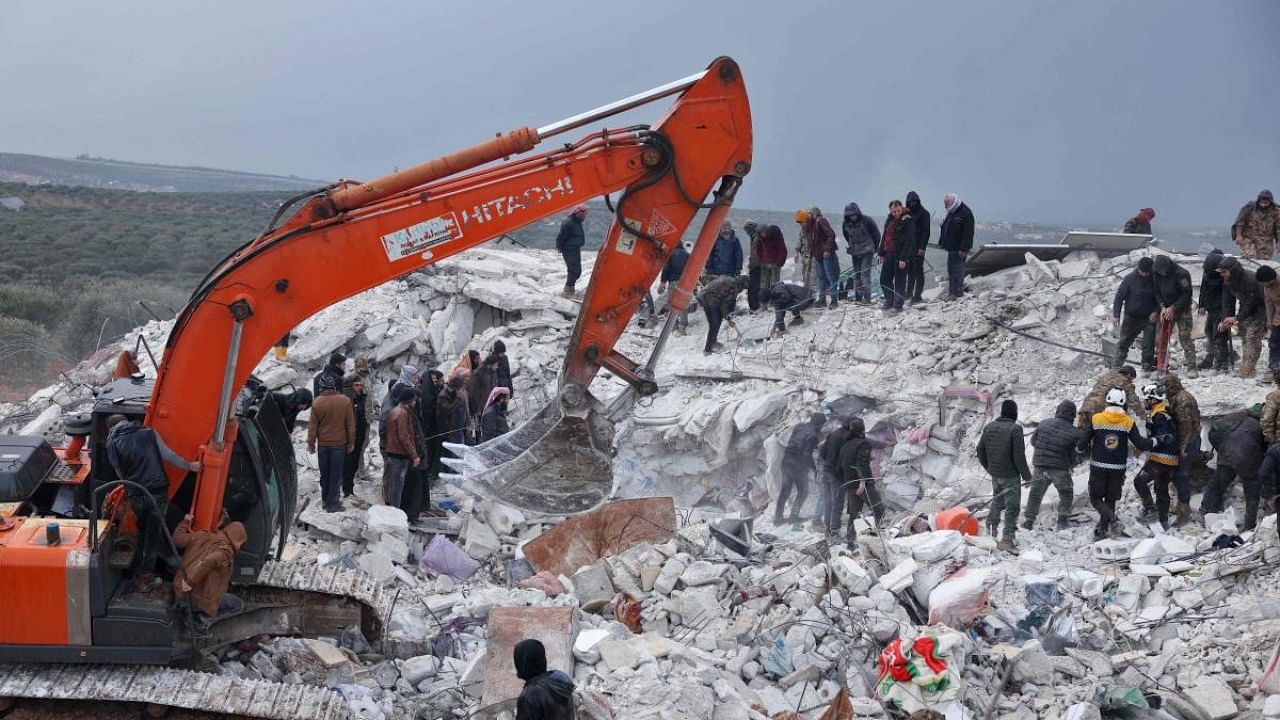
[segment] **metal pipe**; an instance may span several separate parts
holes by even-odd
[[[218,414],[214,431],[213,442],[217,445],[221,445],[225,437],[225,427],[231,411],[232,393],[232,386],[241,340],[243,328],[243,320],[234,320],[224,372],[219,402]]]
[[[659,99],[682,92],[692,86],[705,76],[706,70],[698,73],[657,87],[541,127],[536,130],[539,141],[583,126],[604,118],[621,113]]]

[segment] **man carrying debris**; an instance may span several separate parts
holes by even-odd
[[[1124,391],[1126,400],[1125,404],[1135,416],[1142,416],[1143,408],[1138,398],[1134,384],[1137,374],[1133,366],[1125,365],[1118,369],[1105,372],[1096,382],[1081,404],[1077,417],[1077,428],[1084,429],[1088,427],[1093,416],[1107,408],[1106,397],[1110,389],[1118,387]]]
[[[1192,512],[1189,504],[1191,495],[1191,472],[1194,465],[1201,461],[1201,417],[1197,399],[1185,388],[1176,374],[1170,373],[1163,379],[1168,403],[1177,427],[1179,456],[1175,478],[1177,493],[1177,504],[1173,507],[1177,524],[1182,525],[1190,519]]]
[[[901,312],[907,297],[907,280],[909,263],[916,257],[915,237],[916,233],[912,216],[907,212],[902,202],[895,199],[889,203],[890,214],[886,219],[879,254],[879,258],[882,265],[880,280],[884,300],[883,309],[892,312]]]
[[[847,501],[848,517],[846,539],[852,545],[855,541],[855,523],[865,505],[869,504],[877,526],[882,524],[885,511],[871,467],[871,444],[865,435],[865,424],[861,418],[855,418],[848,423],[848,438],[840,448],[837,461],[844,496]],[[838,509],[835,516],[838,530],[839,513]]]
[[[706,285],[698,296],[698,300],[703,309],[707,322],[707,334],[704,346],[704,355],[725,349],[718,341],[718,334],[722,323],[727,322],[731,327],[735,327],[730,315],[736,302],[737,295],[747,288],[748,276],[734,275],[726,275],[717,277]]]
[[[683,243],[678,243],[665,263],[660,275],[659,293],[663,298],[666,313],[670,311],[671,303],[680,278],[683,273],[689,258],[689,253]],[[684,335],[688,325],[688,310],[682,311],[676,321],[674,330],[677,334]]]
[[[181,563],[182,572],[175,577],[175,586],[180,596],[187,595],[194,610],[197,626],[202,629],[223,610],[233,610],[242,607],[242,601],[227,593],[234,567],[236,554],[247,540],[247,531],[241,522],[229,522],[216,532],[191,530],[193,516],[188,514],[175,530],[173,536],[175,546],[183,552]]]
[[[1027,465],[1022,427],[1017,421],[1018,408],[1016,402],[1007,398],[1002,404],[1000,417],[984,426],[976,451],[979,462],[991,476],[993,495],[987,518],[987,525],[992,537],[996,537],[1003,517],[1004,529],[998,544],[999,549],[1008,552],[1016,552],[1015,535],[1021,500],[1020,482],[1031,480],[1031,473]]]
[[[957,299],[963,296],[967,254],[971,251],[974,239],[975,223],[973,214],[968,206],[960,200],[957,194],[952,193],[945,196],[943,201],[946,212],[940,228],[940,247],[947,252],[947,268],[949,299]]]
[[[584,220],[588,212],[588,205],[580,204],[573,208],[569,215],[561,224],[555,243],[556,250],[561,253],[566,269],[566,281],[561,296],[572,300],[576,294],[576,283],[582,274],[581,257],[581,250],[585,244]]]
[[[1158,519],[1164,529],[1168,529],[1170,504],[1169,486],[1175,477],[1180,457],[1176,422],[1168,409],[1165,386],[1149,383],[1143,389],[1144,401],[1148,409],[1147,436],[1154,444],[1143,467],[1135,477],[1133,483],[1143,505],[1143,514],[1139,519],[1144,525]],[[1153,501],[1151,489],[1153,483],[1155,487],[1155,497]]]
[[[1261,407],[1256,405],[1246,410],[1228,415],[1215,422],[1209,432],[1210,441],[1218,452],[1217,470],[1205,489],[1201,504],[1202,514],[1223,512],[1226,495],[1238,476],[1241,481],[1245,502],[1243,531],[1255,529],[1261,495],[1259,472],[1266,446],[1260,423]]]
[[[383,485],[383,503],[395,507],[401,506],[406,476],[411,466],[419,466],[421,461],[413,431],[413,409],[418,397],[416,389],[400,389],[396,395],[396,404],[386,416],[386,443]]]
[[[774,335],[783,335],[787,333],[785,321],[785,316],[788,311],[792,313],[791,325],[796,326],[805,323],[801,312],[814,304],[814,291],[810,288],[787,282],[779,282],[769,289],[769,301],[774,308],[775,318],[773,331]]]
[[[790,522],[794,524],[801,521],[800,513],[808,494],[809,486],[809,477],[815,470],[814,454],[818,446],[820,429],[827,419],[822,413],[814,413],[807,422],[798,424],[793,428],[785,446],[781,464],[782,480],[778,497],[775,503],[774,524],[779,526],[783,524],[785,506],[790,495],[795,491],[795,498],[791,508]]]
[[[1266,328],[1266,307],[1262,291],[1253,274],[1241,266],[1240,261],[1228,256],[1218,265],[1218,272],[1224,279],[1223,318],[1218,328],[1226,333],[1237,326],[1242,339],[1241,365],[1238,375],[1242,378],[1253,378],[1256,372],[1256,365],[1261,353],[1261,340]]]
[[[1197,312],[1205,316],[1204,333],[1206,339],[1207,349],[1206,357],[1198,366],[1200,370],[1211,369],[1218,371],[1225,371],[1229,365],[1228,334],[1218,329],[1222,319],[1222,304],[1224,292],[1223,278],[1217,273],[1218,266],[1225,257],[1221,251],[1214,249],[1204,258],[1202,279],[1197,304]]]
[[[1135,270],[1124,278],[1117,290],[1113,302],[1113,322],[1119,330],[1119,336],[1114,363],[1115,368],[1125,365],[1129,349],[1138,335],[1142,335],[1141,352],[1143,371],[1152,372],[1156,367],[1155,346],[1155,323],[1158,308],[1152,276],[1154,262],[1150,257],[1140,258]]]
[[[1261,266],[1254,275],[1263,291],[1264,299],[1266,329],[1268,333],[1268,369],[1264,376],[1264,383],[1273,383],[1280,370],[1280,332],[1275,328],[1280,327],[1280,281],[1274,268],[1269,266]]]
[[[545,648],[539,640],[525,638],[513,647],[513,657],[517,678],[526,682],[516,702],[516,720],[573,720],[576,716],[573,697],[574,685],[570,677],[560,670],[548,671]]]
[[[1122,233],[1127,234],[1132,234],[1153,235],[1152,231],[1151,222],[1157,214],[1153,208],[1142,208],[1136,215],[1125,222]]]
[[[1231,228],[1232,237],[1243,253],[1245,257],[1260,260],[1270,260],[1276,249],[1277,242],[1280,242],[1280,210],[1277,209],[1272,191],[1263,189],[1254,202],[1246,203],[1239,212]]]
[[[880,242],[880,231],[872,217],[864,215],[856,202],[850,202],[845,206],[842,228],[842,232],[847,244],[847,251],[851,258],[852,276],[849,281],[854,288],[854,303],[869,303],[871,299],[871,284],[870,279],[874,264],[875,251]]]
[[[1034,473],[1026,506],[1022,527],[1027,530],[1033,529],[1045,493],[1050,483],[1056,488],[1058,495],[1057,529],[1068,529],[1074,492],[1071,468],[1079,461],[1076,446],[1081,432],[1073,425],[1076,414],[1075,402],[1064,400],[1057,406],[1054,416],[1041,421],[1032,435],[1031,442],[1034,449],[1033,460]]]
[[[1179,343],[1183,351],[1185,366],[1184,371],[1187,378],[1194,378],[1198,376],[1195,350],[1192,338],[1192,283],[1190,273],[1166,255],[1159,255],[1154,260],[1153,267],[1154,273],[1153,282],[1155,298],[1160,307],[1159,318],[1162,323],[1176,325]]]
[[[1126,391],[1120,387],[1112,387],[1105,396],[1106,408],[1092,417],[1077,446],[1079,452],[1089,452],[1091,456],[1090,465],[1089,490],[1091,503],[1100,515],[1094,531],[1094,540],[1104,539],[1116,522],[1115,507],[1122,495],[1130,443],[1140,450],[1150,450],[1154,445],[1153,441],[1141,435],[1134,421],[1125,411]]]
[[[913,219],[913,245],[915,249],[914,256],[908,261],[905,293],[908,303],[915,304],[921,302],[924,285],[924,268],[925,254],[931,234],[931,214],[923,207],[917,191],[909,191],[906,196],[905,209]]]
[[[843,489],[843,481],[839,463],[840,450],[850,436],[850,426],[854,420],[843,417],[836,428],[832,430],[822,442],[818,453],[821,459],[822,481],[820,501],[818,505],[821,512],[814,517],[814,523],[822,525],[829,534],[838,533],[845,500]]]
[[[338,394],[333,376],[322,374],[318,379],[321,392],[314,401],[308,426],[307,444],[309,452],[318,455],[322,501],[325,512],[336,512],[342,509],[340,497],[345,456],[354,450],[356,441],[354,409],[350,400],[344,395]]]

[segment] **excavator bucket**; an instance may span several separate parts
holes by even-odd
[[[457,457],[442,459],[455,472],[443,474],[443,478],[469,491],[533,513],[556,515],[578,514],[597,508],[611,493],[613,484],[612,465],[614,427],[601,403],[588,393],[578,412],[566,413],[559,398],[552,399],[533,417],[506,435],[476,446],[445,443],[444,447]]]

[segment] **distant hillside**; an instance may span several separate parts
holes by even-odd
[[[73,159],[54,158],[27,154],[0,153],[0,182],[76,186],[158,192],[300,191],[324,186],[326,181],[206,168],[146,164],[83,156]]]

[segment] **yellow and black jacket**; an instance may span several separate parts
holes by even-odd
[[[1101,469],[1114,470],[1123,470],[1126,466],[1129,442],[1141,450],[1151,450],[1154,445],[1153,441],[1142,436],[1132,418],[1121,408],[1110,406],[1103,411],[1092,415],[1091,425],[1082,436],[1078,446],[1080,452],[1091,451],[1091,466]]]

